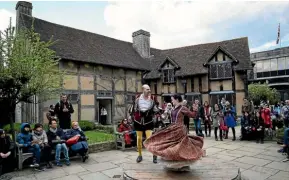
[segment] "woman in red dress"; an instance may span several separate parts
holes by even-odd
[[[265,127],[266,128],[272,128],[271,113],[269,106],[266,104],[261,110],[261,116],[264,121]]]
[[[128,122],[127,119],[123,119],[125,120],[122,120],[121,124],[119,125],[118,132],[123,133],[124,133],[125,144],[128,145],[132,145],[132,135],[136,134],[134,133],[132,128]]]
[[[171,97],[174,108],[171,113],[172,117],[172,124],[165,128],[159,131],[154,134],[143,143],[146,149],[155,155],[160,156],[165,160],[172,161],[193,161],[197,160],[202,157],[203,153],[202,146],[203,148],[203,138],[198,136],[188,135],[185,127],[183,121],[185,115],[191,117],[195,116],[189,109],[182,105],[182,96],[176,94]]]

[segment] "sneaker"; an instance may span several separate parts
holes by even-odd
[[[62,166],[61,162],[56,162],[56,166],[61,167],[62,167]]]
[[[39,167],[39,164],[38,163],[34,163],[29,166],[33,168]]]
[[[46,165],[46,166],[47,169],[51,169],[52,167],[52,165],[49,161]]]
[[[70,164],[70,161],[66,161],[65,165],[66,163],[66,166],[70,166],[71,162]]]
[[[42,167],[36,167],[33,169],[40,172],[45,170],[44,169],[43,167]]]
[[[289,161],[289,157],[285,159],[281,162],[285,162]]]

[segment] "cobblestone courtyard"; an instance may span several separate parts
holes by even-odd
[[[213,173],[213,167],[223,166],[227,163],[233,164],[241,169],[243,175],[249,179],[258,180],[268,179],[269,180],[284,180],[289,178],[289,164],[281,161],[286,157],[276,152],[280,147],[274,142],[266,142],[263,144],[256,144],[255,142],[241,141],[238,140],[234,142],[230,139],[223,141],[215,141],[213,137],[205,139],[205,148],[207,151],[207,156],[200,160],[199,164],[202,164],[202,161],[208,162],[209,160],[212,164],[203,168],[206,179],[212,179],[216,180],[223,179],[221,175],[227,171],[215,173]],[[90,158],[86,163],[82,163],[79,158],[72,160],[72,165],[69,167],[61,167],[63,168],[54,167],[53,169],[42,172],[35,172],[29,168],[14,174],[19,177],[14,177],[13,180],[51,180],[96,180],[119,179],[123,171],[123,163],[134,165],[137,154],[137,151],[128,151],[124,152],[115,150],[105,152],[90,154]],[[151,154],[145,151],[144,153],[144,161],[140,164],[138,166],[153,168],[158,168],[163,167],[159,164],[153,164]],[[162,179],[172,179],[179,178],[183,175],[166,174]],[[152,177],[147,177],[144,173],[142,179],[155,179]]]

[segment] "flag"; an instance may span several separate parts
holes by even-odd
[[[280,24],[279,22],[278,31],[276,44],[279,44],[280,36]]]

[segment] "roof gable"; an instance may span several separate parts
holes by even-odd
[[[205,66],[210,62],[211,62],[214,57],[220,52],[224,54],[229,57],[229,58],[233,60],[233,62],[238,63],[238,60],[229,52],[224,48],[222,46],[218,46],[207,60],[205,64],[204,62],[204,66]]]
[[[164,66],[167,62],[168,63],[171,64],[174,68],[175,69],[179,69],[180,67],[172,58],[168,57],[166,57],[164,61],[158,66],[158,70],[160,71]]]

